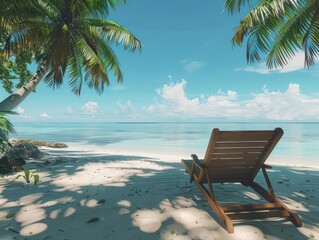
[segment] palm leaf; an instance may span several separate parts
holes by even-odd
[[[315,64],[319,54],[319,14],[318,3],[319,2],[315,1],[314,2],[310,7],[313,14],[309,24],[309,27],[303,38],[302,45],[305,52],[305,65],[306,67],[310,67],[314,65]]]
[[[0,112],[0,129],[6,132],[8,132],[13,134],[17,133],[16,132],[11,122],[5,117],[5,113],[4,112]]]
[[[309,17],[311,16],[311,12],[309,10],[310,7],[306,5],[299,5],[298,11],[286,12],[286,20],[277,32],[271,48],[268,55],[266,63],[269,68],[273,68],[284,67],[288,63],[288,59],[291,59],[300,48],[301,50],[301,43],[302,37],[306,32],[309,25]]]
[[[247,4],[250,6],[252,2],[252,0],[226,0],[224,4],[224,9],[225,9],[229,12],[227,13],[233,14],[235,11],[240,12],[241,8]]]
[[[123,43],[124,48],[127,49],[129,48],[131,51],[135,51],[137,49],[141,50],[142,46],[142,43],[131,33],[128,30],[117,23],[113,21],[100,19],[87,19],[85,20],[89,26],[99,27],[100,28],[102,32],[110,42],[113,42],[118,45]]]

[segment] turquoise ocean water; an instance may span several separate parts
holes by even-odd
[[[281,127],[284,131],[283,137],[271,156],[270,163],[287,164],[319,167],[319,123],[293,123],[271,122],[263,123],[241,122],[232,123],[228,122],[197,122],[187,123],[183,122],[173,123],[107,123],[100,122],[78,123],[62,122],[64,123],[51,123],[47,122],[35,123],[26,122],[24,123],[14,123],[17,134],[11,137],[23,139],[30,139],[50,141],[64,142],[72,146],[79,146],[84,148],[87,146],[108,151],[130,152],[162,154],[171,154],[183,157],[187,157],[194,152],[201,158],[205,153],[208,141],[213,128],[218,128],[221,130],[271,130],[277,127]]]

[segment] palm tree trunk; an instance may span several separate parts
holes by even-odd
[[[47,72],[48,68],[47,68],[46,64],[43,64],[37,71],[33,77],[31,78],[29,82],[1,102],[0,103],[0,111],[11,111],[21,103],[36,87],[44,77]]]

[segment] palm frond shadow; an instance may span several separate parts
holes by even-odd
[[[37,186],[27,185],[22,182],[1,180],[0,214],[0,239],[4,239],[10,236],[14,237],[31,236],[35,239],[88,239],[164,239],[175,236],[186,237],[194,239],[211,238],[219,238],[236,239],[236,234],[230,235],[222,228],[220,223],[205,201],[196,187],[188,182],[188,175],[184,174],[182,167],[177,161],[173,163],[140,156],[110,155],[105,156],[89,153],[75,151],[64,157],[62,151],[56,156],[51,156],[47,162],[31,161],[28,165],[41,169],[41,182]],[[310,217],[307,213],[312,212],[311,216],[319,216],[319,207],[314,204],[317,200],[311,185],[318,177],[318,172],[309,170],[298,171],[298,169],[285,167],[276,167],[274,172],[269,172],[278,197],[294,208],[301,215],[304,225],[308,228],[317,227],[318,217]],[[260,234],[283,239],[288,234],[292,235],[297,239],[308,239],[308,237],[292,225],[274,219],[267,221],[251,221],[239,222],[235,224],[235,232],[240,232],[248,226]],[[250,193],[229,185],[220,186],[216,185],[216,195],[223,199],[254,198]],[[288,191],[289,195],[283,194]],[[292,189],[287,191],[287,187]]]

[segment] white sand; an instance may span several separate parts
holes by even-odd
[[[303,227],[297,229],[292,223],[279,219],[240,221],[234,224],[235,234],[228,234],[195,185],[189,184],[188,177],[180,163],[181,156],[157,155],[139,156],[128,154],[96,152],[92,149],[88,151],[73,148],[66,150],[43,150],[51,154],[44,159],[36,161],[29,161],[26,167],[40,170],[40,183],[35,186],[24,182],[22,178],[14,179],[17,174],[0,179],[0,240],[25,239],[83,240],[118,239],[186,239],[217,239],[319,239],[319,170],[312,168],[288,167],[276,166],[269,174],[278,197],[301,216],[303,223]],[[245,187],[238,185],[214,185],[217,198],[225,202],[248,202],[252,200],[259,201],[259,196]],[[259,175],[257,180],[263,182]]]

